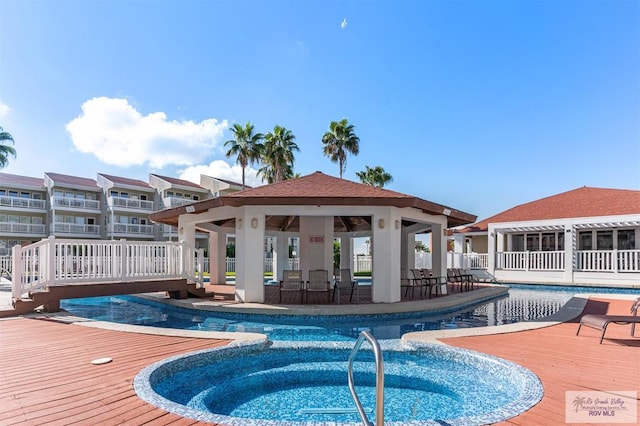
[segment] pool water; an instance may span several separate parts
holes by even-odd
[[[476,327],[506,324],[525,321],[532,321],[555,313],[573,296],[572,292],[543,292],[524,289],[511,289],[509,295],[450,310],[376,315],[304,316],[223,313],[181,308],[133,296],[120,296],[63,300],[60,307],[75,315],[98,320],[158,327],[195,330],[264,333],[273,341],[354,341],[363,330],[369,331],[378,339],[399,339],[405,332]]]
[[[351,347],[337,347],[303,346],[282,342],[269,347],[230,351],[216,349],[179,357],[153,365],[142,371],[135,381],[136,392],[144,399],[171,411],[176,407],[186,407],[186,415],[192,418],[230,425],[269,424],[280,422],[295,424],[315,424],[360,422],[347,383],[347,362]],[[417,424],[481,424],[506,419],[505,413],[515,410],[523,411],[538,402],[542,395],[542,387],[538,379],[529,371],[512,363],[475,352],[455,349],[439,345],[424,345],[411,348],[388,346],[383,350],[385,375],[384,399],[385,421],[403,425],[413,422]],[[356,389],[370,420],[375,420],[375,366],[370,349],[358,352],[354,366],[354,378]]]

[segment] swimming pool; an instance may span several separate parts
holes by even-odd
[[[279,425],[360,424],[347,384],[347,360],[352,346],[345,343],[312,345],[289,342],[276,342],[271,347],[253,346],[242,349],[218,348],[171,358],[145,368],[134,380],[135,390],[141,398],[164,409],[194,419],[229,425]],[[388,342],[384,345],[385,393],[385,424],[402,425],[475,425],[502,421],[528,409],[540,400],[543,390],[538,378],[528,370],[508,361],[471,351],[430,344],[406,346]],[[354,378],[359,396],[371,421],[375,416],[375,367],[371,350],[363,350],[358,353],[354,365]]]
[[[508,297],[500,297],[446,310],[435,311],[369,315],[309,316],[226,313],[182,308],[133,296],[124,296],[66,300],[61,303],[62,308],[78,316],[99,320],[167,328],[213,331],[254,332],[266,334],[272,341],[354,341],[362,330],[370,331],[376,339],[399,339],[405,332],[465,328],[507,324],[525,321],[532,321],[555,313],[572,297],[573,293],[564,291],[533,291],[527,288],[511,289]]]

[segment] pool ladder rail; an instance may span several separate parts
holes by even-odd
[[[365,339],[371,344],[375,360],[376,372],[376,426],[384,426],[384,366],[381,348],[376,339],[367,331],[362,331],[359,336],[349,357],[348,368],[348,383],[351,394],[363,424],[366,426],[372,426],[373,424],[369,419],[356,392],[353,376],[353,363],[356,355],[365,340]]]

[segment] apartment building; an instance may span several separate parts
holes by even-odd
[[[163,240],[178,240],[177,228],[150,223],[148,216],[152,212],[214,197],[241,190],[241,184],[208,176],[201,175],[201,185],[184,180],[155,174],[149,174],[149,182],[100,173],[93,179],[50,172],[45,172],[44,179],[0,173],[0,256],[11,254],[11,248],[16,245],[26,245],[50,236],[79,239],[117,239],[158,241]],[[198,247],[208,247],[208,234],[198,232]]]

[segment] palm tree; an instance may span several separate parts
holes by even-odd
[[[338,122],[332,121],[329,126],[329,130],[322,136],[323,150],[323,154],[329,157],[332,162],[339,163],[339,173],[341,179],[346,168],[346,156],[348,152],[356,156],[359,152],[359,137],[354,134],[354,126],[348,123],[346,118]]]
[[[16,152],[13,146],[14,142],[13,136],[8,132],[4,131],[4,130],[0,125],[0,169],[5,168],[8,164],[10,154],[14,159],[16,156]]]
[[[262,175],[264,179],[269,183],[280,182],[292,178],[293,176],[294,151],[299,151],[299,148],[294,141],[295,137],[291,131],[281,126],[276,125],[272,132],[267,133],[264,138],[265,142],[262,157],[263,167],[258,171],[258,175]]]
[[[249,121],[243,126],[237,123],[232,126],[231,130],[234,135],[234,139],[229,140],[225,142],[224,146],[229,148],[226,154],[227,157],[236,156],[237,158],[236,162],[242,167],[242,189],[245,190],[245,169],[250,164],[259,161],[262,155],[263,145],[260,143],[263,138],[262,133],[254,133],[254,127]]]
[[[392,176],[388,173],[380,166],[378,166],[371,168],[368,166],[364,166],[367,168],[363,171],[355,173],[360,179],[362,183],[382,188],[388,183],[393,180]]]

